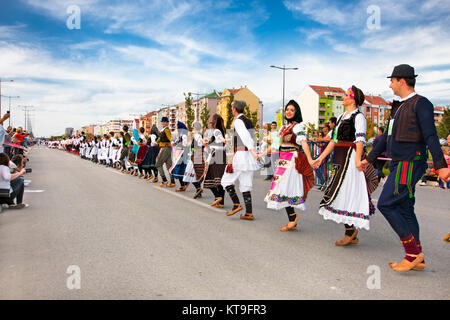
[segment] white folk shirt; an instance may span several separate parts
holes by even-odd
[[[245,151],[236,151],[232,161],[234,171],[255,171],[260,169],[255,159],[250,151]],[[240,114],[234,121],[234,125],[235,131],[245,146],[249,150],[254,150],[254,142],[252,138],[250,133],[246,127],[244,123],[240,118],[244,114]]]

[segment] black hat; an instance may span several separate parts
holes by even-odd
[[[387,77],[388,78],[406,78],[413,79],[418,76],[414,74],[414,68],[409,65],[405,64],[400,64],[402,65],[395,66],[391,76]]]
[[[161,122],[169,122],[168,118],[166,117],[162,117],[161,120]]]

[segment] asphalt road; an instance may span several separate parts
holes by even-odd
[[[192,200],[194,189],[191,185],[186,193],[178,194],[172,189],[160,189],[156,185],[89,162],[67,153],[42,147],[34,147],[29,154],[33,171],[26,179],[32,180],[26,191],[45,190],[41,192],[27,192],[24,199],[31,207],[20,210],[5,210],[0,215],[0,299],[450,299],[450,245],[442,241],[443,235],[450,232],[450,191],[431,187],[416,187],[416,210],[421,226],[421,238],[427,265],[426,270],[397,273],[388,266],[389,260],[400,261],[403,256],[402,246],[387,222],[378,211],[372,219],[370,231],[360,231],[360,244],[347,247],[335,247],[334,240],[342,238],[344,227],[331,221],[324,221],[317,212],[322,192],[312,190],[307,201],[307,211],[300,213],[300,227],[298,231],[285,233],[279,231],[279,226],[287,222],[286,213],[266,209],[263,199],[270,185],[260,176],[255,177],[253,195],[254,221],[240,220],[238,216],[226,217],[223,210],[209,207],[208,203],[214,199],[208,189],[201,200]],[[68,289],[68,278],[78,275],[67,271],[70,265],[80,269],[80,289]],[[225,209],[231,207],[231,201],[227,195]],[[373,290],[367,283],[380,284]],[[379,270],[379,282],[372,281]],[[377,199],[380,189],[372,197]]]

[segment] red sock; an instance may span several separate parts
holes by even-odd
[[[422,253],[422,249],[421,242],[420,241],[416,241],[417,247],[420,253]],[[425,260],[424,260],[421,262],[425,264]]]
[[[412,254],[416,255],[420,253],[416,242],[412,234],[405,238],[400,238],[401,241],[404,247],[405,251],[406,254]],[[414,261],[416,257],[412,257],[407,255],[405,257],[404,259],[408,260],[410,262]]]

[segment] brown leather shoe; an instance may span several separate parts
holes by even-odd
[[[247,220],[254,220],[254,217],[252,213],[247,213],[244,215],[240,215],[240,219]]]
[[[297,213],[296,219],[294,221],[290,222],[284,226],[280,227],[280,231],[284,231],[282,232],[297,230],[297,223],[299,219],[299,215]],[[288,224],[291,223],[291,225]]]
[[[202,197],[202,193],[203,189],[201,188],[200,188],[196,190],[196,193],[195,193],[193,198],[195,199],[200,198]]]
[[[219,208],[224,208],[224,205],[222,204],[217,204],[213,206]]]
[[[153,177],[153,175],[148,176],[145,180],[148,181],[152,179]]]
[[[354,228],[347,229],[346,227],[346,230],[354,230],[352,236],[343,235],[345,237],[340,240],[335,242],[335,245],[338,246],[346,246],[351,244],[355,244],[359,243],[359,239],[357,238],[358,230]]]
[[[211,206],[214,206],[222,201],[224,199],[222,197],[218,197],[214,202],[210,203]]]
[[[144,175],[142,172],[139,176],[139,179],[145,176]]]
[[[226,216],[230,216],[233,215],[238,212],[242,210],[243,209],[241,205],[239,204],[235,204],[235,207],[230,211],[226,212]]]
[[[424,260],[424,256],[423,253],[419,253],[418,255],[408,254],[407,255],[415,258],[414,261],[410,262],[408,260],[404,259],[403,260],[400,264],[398,264],[391,262],[389,264],[392,269],[398,272],[402,272],[411,270]]]
[[[167,185],[169,183],[167,181],[163,181],[160,185],[159,183],[159,187],[163,187]]]
[[[152,183],[157,183],[158,182],[158,178],[156,176],[152,181]]]
[[[183,192],[187,189],[187,185],[186,185],[184,186],[183,186],[175,190],[177,192]]]
[[[168,183],[167,188],[170,188],[175,187],[175,183],[174,182],[169,184]]]

